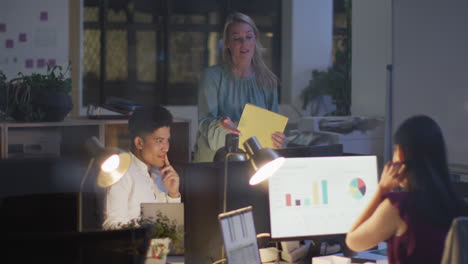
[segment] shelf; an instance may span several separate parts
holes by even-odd
[[[87,155],[83,145],[88,138],[95,136],[107,147],[118,147],[128,151],[130,141],[127,124],[129,120],[121,119],[89,119],[85,117],[70,117],[61,122],[37,122],[31,123],[9,122],[4,122],[0,123],[0,132],[1,140],[0,142],[1,158],[24,157],[28,157],[35,156],[39,157],[52,156],[62,156],[71,157],[78,156],[82,157]],[[182,119],[175,119],[171,129],[171,149],[169,153],[169,158],[175,161],[188,162],[190,158],[189,147],[189,121]]]

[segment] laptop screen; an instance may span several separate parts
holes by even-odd
[[[226,253],[226,257],[229,264],[261,264],[259,253],[252,211],[252,206],[247,207],[225,213],[219,215],[219,219]]]

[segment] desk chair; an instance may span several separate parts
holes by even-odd
[[[447,235],[441,264],[468,264],[468,217],[459,217],[454,219]]]

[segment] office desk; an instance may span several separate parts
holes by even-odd
[[[369,251],[360,252],[355,256],[351,258],[353,264],[356,263],[367,263],[372,262],[370,263],[384,264],[389,263],[387,259],[381,255],[372,254],[372,249],[369,253]],[[184,260],[184,256],[168,256],[166,262],[168,264],[184,264],[185,258]],[[144,264],[156,264],[156,260],[154,259],[147,259]],[[289,262],[280,260],[278,263],[281,264],[289,264],[287,263]]]
[[[168,256],[167,260],[166,261],[167,264],[184,264],[185,258],[184,260],[184,256]],[[145,262],[145,264],[154,264],[157,262],[153,259],[147,259]],[[280,261],[279,264],[288,264],[288,262],[282,261]]]

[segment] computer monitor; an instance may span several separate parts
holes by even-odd
[[[228,211],[248,206],[253,206],[253,212],[256,231],[259,233],[271,233],[270,225],[269,194],[268,180],[253,186],[249,184],[250,177],[254,172],[252,167],[249,162],[231,162],[228,164],[227,207]],[[280,156],[287,157],[316,157],[341,156],[343,148],[341,144],[335,144],[333,145],[298,147],[279,149],[276,150]],[[219,177],[223,178],[224,170],[219,170]],[[224,164],[222,162],[219,167],[224,168]]]
[[[277,240],[298,240],[324,237],[346,233],[370,200],[378,185],[377,161],[375,156],[342,156],[336,157],[287,158],[283,166],[269,179],[269,199],[271,230],[271,238]]]

